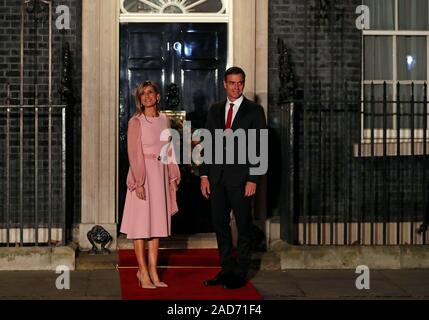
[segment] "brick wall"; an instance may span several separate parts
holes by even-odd
[[[295,0],[271,0],[270,5],[269,24],[269,122],[271,133],[269,181],[274,190],[280,190],[280,176],[277,172],[283,171],[281,159],[278,146],[281,142],[280,131],[281,125],[280,101],[279,56],[277,44],[279,39],[282,39],[289,53],[292,68],[295,74],[296,98],[303,98],[305,83],[307,98],[312,99],[321,98],[325,99],[331,96],[334,100],[342,97],[342,84],[348,81],[350,94],[355,95],[360,89],[361,55],[361,46],[360,33],[355,26],[355,9],[359,1],[353,0],[347,0],[335,5],[336,9],[332,12],[338,17],[335,23],[329,24],[327,19],[320,17],[320,10],[319,1],[308,0],[305,8],[305,1]],[[275,215],[279,214],[279,200],[282,192],[269,192],[269,202],[271,204],[270,213]],[[320,93],[318,87],[322,88]]]
[[[279,74],[277,42],[279,38],[284,40],[286,47],[289,49],[293,68],[296,75],[298,90],[303,90],[306,70],[307,81],[309,96],[316,97],[316,87],[319,81],[322,85],[324,95],[329,95],[331,88],[335,98],[341,97],[341,83],[348,82],[351,88],[360,91],[361,57],[361,40],[360,31],[356,29],[355,22],[357,16],[354,11],[361,1],[353,0],[346,0],[336,4],[333,12],[336,17],[336,22],[330,27],[327,18],[319,18],[320,8],[319,1],[307,0],[307,23],[305,19],[305,1],[295,0],[270,0],[269,27],[269,66],[270,78],[269,97],[270,105],[276,106],[279,102],[278,94],[280,85]],[[305,46],[307,46],[307,59],[305,65]],[[307,34],[307,40],[305,43],[305,30]]]
[[[293,68],[296,75],[297,98],[303,98],[304,83],[306,83],[306,98],[311,99],[333,100],[337,103],[323,102],[325,111],[321,123],[318,112],[306,112],[305,130],[302,104],[296,104],[299,120],[297,133],[299,150],[297,163],[299,167],[297,173],[300,180],[300,197],[301,209],[315,218],[319,215],[325,215],[324,218],[339,221],[350,218],[346,214],[353,212],[352,219],[371,219],[377,214],[379,220],[385,215],[392,220],[421,219],[425,211],[427,187],[422,179],[423,173],[429,174],[423,158],[399,157],[386,160],[352,157],[351,152],[354,145],[360,142],[361,124],[360,115],[361,45],[361,33],[355,26],[356,17],[355,10],[361,1],[347,0],[335,3],[335,8],[332,12],[336,22],[329,24],[326,18],[320,18],[320,1],[308,0],[307,24],[305,20],[305,0],[271,0],[270,5],[269,38],[269,76],[270,80],[269,95],[269,121],[271,130],[269,192],[270,215],[279,215],[279,206],[282,195],[280,179],[284,162],[279,153],[281,143],[280,130],[285,124],[281,122],[279,94],[280,88],[277,40],[282,38],[290,53]],[[310,108],[318,109],[320,105],[316,103],[306,105],[306,111]],[[387,194],[385,190],[389,191],[388,204],[384,202]],[[348,85],[347,95],[343,87],[346,81]],[[305,29],[307,33],[307,41],[305,42]],[[413,172],[418,174],[413,179]]]
[[[67,172],[69,181],[73,181],[73,190],[68,191],[75,197],[70,197],[68,205],[73,207],[68,214],[68,220],[76,222],[80,222],[80,121],[81,59],[81,0],[53,0],[52,87],[52,104],[63,104],[59,91],[61,87],[63,54],[62,46],[67,41],[70,45],[72,65],[73,88],[77,103],[67,108],[68,116],[68,159],[73,159],[73,163],[68,163],[69,167]],[[39,106],[48,104],[48,37],[49,31],[47,6],[41,5],[44,9],[37,14],[37,34],[35,30],[34,14],[26,11],[25,15],[24,44],[24,104],[33,105],[35,101],[35,84],[37,84]],[[7,83],[10,86],[11,105],[19,105],[20,101],[20,21],[21,17],[20,8],[21,0],[0,0],[0,104],[4,106],[7,94]],[[35,167],[34,158],[35,151],[34,118],[34,111],[26,109],[24,119],[24,170],[25,176],[24,191],[24,214],[30,222],[35,203],[34,188]],[[10,133],[10,147],[9,152],[11,161],[10,180],[12,212],[15,216],[18,209],[16,205],[19,201],[18,187],[19,183],[19,141],[20,119],[19,113],[11,112]],[[40,214],[43,218],[47,211],[47,114],[40,110],[39,133],[39,194],[38,198]],[[53,173],[53,189],[54,210],[60,210],[61,177],[61,133],[62,127],[61,116],[54,111],[53,116]],[[0,194],[1,208],[3,215],[5,211],[5,199],[6,125],[6,110],[1,110],[0,115],[0,158],[1,166],[0,177],[3,183]],[[55,20],[59,15],[54,12],[58,5],[67,5],[70,10],[70,30],[58,30],[55,26]]]

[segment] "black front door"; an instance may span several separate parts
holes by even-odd
[[[155,23],[133,24],[121,24],[120,31],[120,133],[119,157],[119,223],[121,223],[126,191],[126,178],[128,170],[127,148],[126,137],[128,121],[135,111],[134,90],[140,81],[149,80],[155,81],[160,86],[162,97],[161,108],[166,110],[170,109],[186,111],[186,121],[192,121],[192,128],[197,129],[204,126],[208,109],[211,104],[224,98],[223,81],[227,58],[227,24],[215,24],[173,23],[169,24]],[[201,195],[199,188],[198,170],[189,165],[181,164],[182,180],[178,194],[178,204],[181,211],[173,217],[172,230],[174,234],[188,234],[212,232],[211,221],[211,214],[209,204]],[[179,89],[179,101],[167,100],[168,88],[175,83]]]

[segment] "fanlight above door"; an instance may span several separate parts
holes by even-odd
[[[124,14],[189,14],[204,13],[224,15],[227,14],[227,2],[231,0],[121,0],[121,13]]]

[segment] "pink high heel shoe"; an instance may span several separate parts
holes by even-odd
[[[158,287],[156,286],[155,285],[151,283],[150,285],[146,284],[144,284],[142,279],[140,275],[140,274],[139,270],[136,275],[138,280],[138,283],[139,287],[146,289],[155,289]]]
[[[155,277],[150,276],[152,282],[156,287],[161,288],[167,288],[168,286],[167,284],[161,281],[155,282],[157,281],[153,281],[153,278]]]

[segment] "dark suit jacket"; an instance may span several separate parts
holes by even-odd
[[[233,121],[231,129],[235,131],[242,128],[246,133],[246,164],[238,164],[237,140],[234,146],[234,164],[225,164],[225,155],[223,164],[215,164],[215,129],[225,129],[225,110],[226,100],[215,104],[211,107],[208,114],[205,128],[209,130],[212,134],[212,145],[213,155],[212,164],[203,163],[200,168],[200,176],[208,176],[210,183],[218,184],[223,174],[225,184],[232,186],[239,186],[243,185],[248,181],[258,183],[261,176],[251,175],[249,169],[253,166],[248,162],[248,143],[256,143],[257,154],[259,155],[259,130],[266,129],[266,122],[263,107],[245,98],[244,99]],[[257,139],[253,141],[249,141],[248,129],[257,129]],[[225,154],[225,142],[223,148]],[[257,163],[254,167],[260,166]]]

